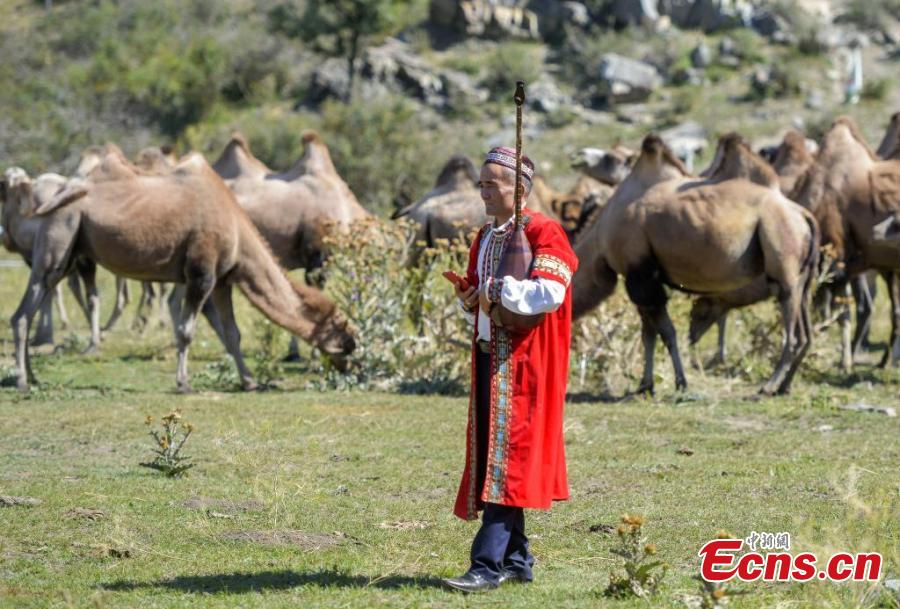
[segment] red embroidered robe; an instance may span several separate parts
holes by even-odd
[[[559,309],[546,314],[540,325],[525,333],[511,333],[491,323],[491,363],[490,422],[486,476],[483,488],[476,488],[476,466],[475,355],[478,320],[476,316],[473,332],[472,374],[466,444],[466,462],[454,509],[454,514],[463,519],[476,519],[485,502],[528,508],[550,508],[552,500],[566,500],[569,496],[566,474],[563,435],[563,413],[569,362],[571,315],[571,279],[577,267],[577,259],[561,226],[555,221],[539,213],[524,210],[525,233],[534,254],[531,279],[540,277],[559,282],[566,286],[565,299]],[[470,285],[478,285],[477,261],[486,226],[481,229],[471,248],[467,276]],[[499,246],[490,252],[491,275],[495,274],[504,241],[498,240]],[[479,308],[475,315],[484,314]]]

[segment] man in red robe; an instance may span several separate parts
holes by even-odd
[[[453,512],[460,518],[472,521],[483,510],[482,524],[472,544],[470,569],[461,577],[443,580],[446,586],[468,592],[490,590],[509,580],[531,582],[533,561],[524,527],[524,508],[549,509],[552,501],[568,499],[562,425],[569,359],[571,312],[571,281],[578,261],[560,224],[539,213],[523,209],[526,236],[534,257],[529,279],[496,276],[503,249],[514,222],[515,150],[504,147],[491,150],[482,166],[479,183],[487,214],[496,220],[481,229],[472,245],[466,277],[468,289],[455,288],[462,307],[473,322],[472,380],[468,418],[466,463]],[[525,332],[512,332],[493,323],[490,311],[498,305],[523,315],[546,314],[537,326]],[[535,165],[523,156],[523,183],[527,197]]]

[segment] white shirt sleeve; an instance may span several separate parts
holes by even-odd
[[[555,311],[563,303],[567,289],[562,283],[541,277],[534,280],[516,280],[509,275],[503,278],[503,284],[501,292],[501,301],[504,307],[513,312],[525,315],[531,315]]]

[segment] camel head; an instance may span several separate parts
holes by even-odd
[[[708,330],[721,316],[727,312],[721,302],[716,299],[705,296],[702,296],[694,300],[690,313],[689,340],[690,345],[696,344]]]
[[[582,214],[582,209],[585,203],[579,198],[565,195],[554,197],[551,201],[550,206],[552,210],[558,217],[560,223],[568,234],[577,229],[579,219]]]
[[[300,297],[302,304],[301,315],[312,324],[313,328],[308,340],[327,356],[334,366],[342,371],[346,371],[348,364],[348,357],[356,347],[356,338],[359,330],[345,318],[334,303],[319,290],[313,287],[291,281],[293,288]]]
[[[884,137],[877,150],[876,154],[883,159],[891,159],[900,158],[900,112],[892,114],[889,125]]]
[[[0,183],[0,200],[3,204],[3,225],[7,226],[7,220],[14,212],[25,218],[33,213],[33,204],[32,181],[24,169],[17,167],[7,169]]]
[[[470,183],[473,185],[477,184],[479,177],[477,170],[471,160],[466,155],[454,155],[449,159],[441,170],[435,184],[435,188],[454,183]]]
[[[616,146],[609,150],[605,150],[597,148],[583,148],[574,154],[570,163],[571,167],[605,184],[614,186],[623,181],[628,174],[637,157],[636,153],[620,145]]]

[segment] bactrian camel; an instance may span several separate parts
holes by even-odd
[[[103,266],[115,274],[137,280],[184,283],[186,287],[185,303],[176,330],[178,354],[176,380],[179,391],[189,391],[187,357],[199,310],[210,297],[224,326],[225,347],[235,360],[244,389],[256,387],[241,353],[239,332],[232,307],[232,286],[237,285],[255,307],[277,324],[317,346],[340,367],[346,366],[346,357],[356,345],[352,331],[333,303],[319,291],[290,281],[229,189],[200,155],[189,154],[167,175],[142,175],[120,155],[111,153],[84,180],[73,180],[47,204],[33,211],[46,218],[37,236],[28,288],[12,320],[19,388],[26,391],[33,380],[26,337],[34,315],[43,300],[78,257]],[[91,290],[94,269],[87,269],[86,283]]]
[[[705,180],[692,179],[658,135],[649,135],[642,144],[641,153],[630,175],[620,186],[586,236],[575,245],[580,265],[573,282],[573,312],[576,317],[584,314],[613,291],[618,275],[624,275],[627,293],[641,315],[645,365],[638,392],[653,392],[653,354],[657,335],[661,336],[672,358],[677,389],[687,386],[674,328],[666,308],[666,286],[694,293],[715,293],[744,287],[763,275],[776,295],[781,307],[784,329],[784,345],[774,373],[762,389],[764,394],[785,393],[809,345],[811,330],[807,299],[815,277],[818,254],[818,231],[815,221],[773,188],[718,173]]]
[[[33,204],[32,198],[54,193],[66,183],[66,178],[57,174],[43,174],[32,180],[23,169],[16,167],[8,168],[0,180],[0,227],[2,227],[2,244],[9,251],[21,255],[27,265],[31,266],[32,254],[35,238],[43,219],[25,216]],[[53,336],[53,301],[56,302],[63,328],[68,326],[69,322],[62,296],[61,285],[57,285],[52,296],[42,304],[38,326],[32,341],[32,346],[52,345],[54,341]],[[75,297],[81,296],[79,291]]]
[[[823,243],[832,245],[837,264],[835,292],[849,297],[849,282],[855,275],[870,269],[880,271],[887,282],[892,312],[891,336],[881,362],[882,367],[895,363],[900,343],[900,282],[895,259],[881,259],[874,228],[900,211],[900,160],[880,160],[871,150],[850,117],[837,118],[825,137],[815,162],[799,181],[792,196],[795,200],[813,213],[821,226]],[[851,337],[849,298],[845,298],[846,309],[841,317],[842,351],[842,366],[849,371],[852,366],[853,341]]]

